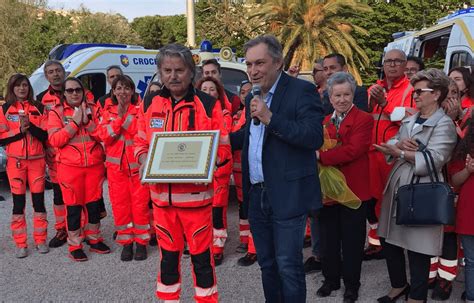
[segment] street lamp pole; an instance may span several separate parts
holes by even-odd
[[[186,0],[186,6],[187,26],[187,43],[189,47],[193,48],[196,46],[195,39],[195,17],[194,0]]]

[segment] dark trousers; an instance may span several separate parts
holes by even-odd
[[[364,249],[366,234],[366,204],[364,201],[358,209],[351,209],[339,204],[328,206],[324,206],[321,210],[319,216],[321,230],[322,270],[325,282],[332,284],[336,288],[340,286],[341,275],[346,288],[358,290],[360,286],[361,267]]]
[[[427,298],[430,263],[431,256],[407,250],[410,273],[410,283],[411,285],[409,297],[415,300],[426,300]],[[407,285],[407,281],[405,257],[404,249],[398,246],[386,242],[384,238],[381,238],[381,243],[383,248],[383,252],[386,260],[391,286],[394,288],[402,288]]]
[[[264,188],[259,186],[252,186],[249,193],[249,222],[257,253],[257,259],[261,269],[262,275],[262,281],[266,302],[285,302],[304,303],[306,300],[306,284],[303,263],[303,236],[305,231],[307,214],[292,218],[284,219],[275,218],[273,214],[272,207]]]

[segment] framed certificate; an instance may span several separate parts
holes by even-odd
[[[162,132],[154,133],[151,141],[144,173],[143,172],[142,182],[149,183],[210,183],[212,182],[219,140],[219,130],[213,130],[211,131]]]

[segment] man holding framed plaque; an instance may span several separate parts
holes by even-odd
[[[145,98],[138,120],[138,133],[135,139],[135,155],[141,165],[140,172],[142,179],[148,182],[156,182],[149,185],[154,211],[155,224],[161,257],[160,271],[157,278],[156,296],[162,300],[179,300],[181,288],[180,261],[186,238],[191,256],[195,291],[195,301],[200,302],[217,302],[218,298],[213,258],[211,253],[212,239],[212,206],[213,194],[212,173],[214,166],[213,159],[217,158],[216,163],[218,167],[232,159],[228,134],[224,127],[222,110],[218,101],[193,87],[192,82],[195,72],[195,64],[189,49],[179,44],[171,44],[161,48],[156,58],[159,75],[164,86],[162,90]],[[197,135],[189,131],[198,131]]]
[[[263,286],[266,302],[306,302],[306,288],[302,249],[307,215],[310,211],[318,209],[322,206],[315,151],[319,149],[323,142],[322,122],[323,114],[320,99],[313,84],[287,75],[282,71],[283,63],[282,46],[274,36],[264,35],[249,41],[244,46],[247,71],[254,88],[252,94],[246,97],[246,125],[239,132],[231,134],[233,149],[241,149],[244,203],[248,202],[248,216],[257,254],[257,259],[261,269]]]

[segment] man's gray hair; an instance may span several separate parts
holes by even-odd
[[[195,63],[191,52],[188,48],[183,45],[179,44],[169,44],[160,48],[159,52],[156,57],[157,68],[159,72],[165,58],[166,57],[179,57],[184,63],[192,72],[192,79],[195,75]]]
[[[349,83],[351,87],[352,93],[355,93],[356,86],[356,82],[353,76],[350,74],[346,72],[336,72],[327,80],[327,84],[329,95],[333,94],[332,93],[332,90],[335,85]]]
[[[112,70],[115,69],[119,70],[121,75],[123,75],[123,71],[120,66],[116,65],[110,65],[112,66],[108,66],[106,69],[106,73],[108,77],[109,70],[110,71]]]
[[[384,56],[384,60],[385,62],[385,57],[388,53],[392,52],[396,52],[400,55],[402,60],[407,61],[407,56],[406,54],[403,50],[399,49],[395,49],[397,48],[393,49],[392,49],[386,52]]]
[[[249,49],[258,45],[262,43],[266,44],[268,48],[268,52],[271,57],[272,57],[274,62],[277,61],[282,61],[283,59],[282,45],[281,44],[275,36],[271,35],[263,35],[258,37],[251,40],[244,44],[244,53],[246,54],[248,50]]]
[[[59,65],[65,74],[65,69],[61,62],[57,60],[50,59],[45,62],[43,69],[44,74],[46,74],[46,69],[51,66],[54,65]]]

